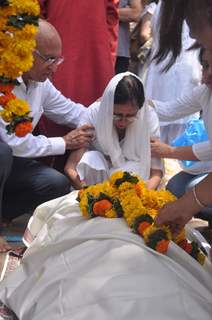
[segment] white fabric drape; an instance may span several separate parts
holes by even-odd
[[[29,226],[31,232],[36,238],[27,252],[20,267],[1,283],[0,290],[0,299],[14,311],[20,320],[39,320],[43,319],[52,320],[83,320],[87,319],[98,320],[109,320],[113,319],[122,320],[157,320],[201,320],[211,320],[212,308],[211,302],[212,298],[211,265],[208,265],[208,269],[202,267],[192,258],[172,242],[167,256],[159,254],[145,246],[141,238],[131,232],[123,219],[110,219],[98,218],[87,221],[81,216],[76,199],[77,191],[63,197],[48,202],[38,207]]]

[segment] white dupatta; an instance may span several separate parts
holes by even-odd
[[[120,145],[117,133],[113,123],[114,95],[117,85],[122,78],[129,75],[136,77],[140,81],[141,81],[135,74],[128,72],[115,75],[107,86],[101,99],[99,110],[97,117],[96,133],[98,142],[99,143],[104,154],[110,157],[112,164],[112,171],[116,171],[120,169],[137,173],[145,180],[149,179],[150,173],[151,154],[150,149],[150,131],[148,121],[148,109],[145,103],[140,110],[138,118],[127,127],[123,144],[121,147]]]

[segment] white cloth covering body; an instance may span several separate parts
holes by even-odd
[[[193,165],[189,168],[183,167],[184,171],[192,174],[196,174],[207,173],[212,171],[212,125],[211,127],[212,119],[212,93],[210,89],[205,85],[201,85],[191,90],[189,90],[180,97],[175,100],[164,102],[153,100],[156,110],[160,120],[165,120],[171,121],[182,117],[187,116],[195,112],[202,110],[202,116],[209,139],[208,141],[197,143],[192,146],[192,150],[196,156],[200,161]]]
[[[94,126],[96,134],[95,140],[93,142],[93,151],[86,151],[77,166],[77,170],[81,179],[88,185],[100,182],[108,178],[113,171],[124,170],[137,173],[146,181],[150,175],[150,168],[154,168],[163,170],[163,164],[161,160],[154,158],[151,161],[150,146],[150,137],[160,138],[159,121],[154,108],[150,107],[145,104],[139,111],[138,118],[126,128],[126,134],[124,139],[120,143],[119,141],[117,132],[113,124],[114,94],[117,85],[121,79],[125,76],[134,74],[127,72],[116,75],[109,83],[105,90],[100,102],[95,103],[89,107],[87,112],[80,122],[80,125],[89,124]]]
[[[153,41],[149,67],[148,68],[145,85],[145,94],[148,99],[154,99],[162,101],[168,101],[173,100],[178,97],[184,92],[193,88],[201,82],[201,67],[198,58],[199,50],[194,50],[186,51],[194,44],[194,40],[189,37],[189,28],[185,22],[183,26],[182,39],[182,50],[173,66],[166,72],[162,72],[163,68],[166,66],[170,59],[170,54],[161,64],[156,64],[155,60],[151,61],[157,52],[159,44],[160,7],[162,3],[160,0],[155,9],[152,19],[152,31]],[[197,118],[199,114],[194,114],[171,122],[167,121],[160,121],[161,131],[161,137],[164,142],[169,143],[184,130],[186,122],[193,118]]]
[[[43,319],[52,320],[83,320],[88,319],[97,320],[105,320],[114,319],[127,320],[131,319],[138,320],[142,318],[146,320],[197,320],[201,319],[211,320],[212,308],[212,294],[211,267],[210,263],[204,268],[172,242],[167,256],[159,254],[145,246],[141,238],[131,232],[123,219],[110,219],[98,218],[87,221],[81,216],[76,199],[77,191],[63,197],[48,202],[38,207],[29,225],[29,229],[37,236],[27,251],[20,267],[1,283],[0,290],[0,299],[11,309],[15,312],[19,320],[39,320]]]
[[[30,81],[27,88],[21,77],[19,79],[20,85],[14,88],[13,93],[19,98],[25,100],[29,103],[31,111],[29,115],[33,117],[33,127],[34,129],[43,114],[48,118],[57,123],[66,125],[72,128],[78,126],[79,120],[87,110],[83,105],[76,103],[64,97],[53,85],[49,80],[42,82],[38,82]],[[35,136],[32,134],[28,134],[24,137],[20,138],[13,134],[8,135],[5,128],[7,124],[0,117],[0,138],[12,148],[14,156],[21,157],[33,158],[51,155],[65,154],[65,140],[61,137],[56,137],[48,138],[42,135]]]

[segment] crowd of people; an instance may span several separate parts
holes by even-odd
[[[69,195],[72,189],[78,190],[86,186],[103,182],[114,172],[120,170],[136,173],[145,181],[148,189],[158,190],[165,171],[163,159],[168,158],[194,161],[191,167],[182,167],[182,171],[171,178],[166,187],[179,199],[165,205],[158,213],[154,223],[159,226],[167,224],[176,235],[198,212],[212,216],[212,125],[212,94],[212,4],[210,0],[163,0],[155,1],[133,0],[76,1],[60,0],[40,0],[41,14],[36,41],[36,48],[33,52],[33,67],[17,79],[18,83],[13,90],[16,96],[27,101],[30,105],[34,131],[21,138],[6,132],[4,120],[0,118],[0,215],[1,231],[17,217],[25,213],[32,214],[35,209],[48,201]],[[185,131],[187,123],[192,119],[202,119],[208,135],[208,140],[185,146],[172,146],[172,142]],[[0,234],[0,253],[12,249]],[[131,56],[132,43],[136,38],[138,51]],[[131,70],[134,56],[138,67]],[[29,316],[27,307],[23,313]]]

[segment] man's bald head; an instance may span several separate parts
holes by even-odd
[[[43,49],[54,46],[59,47],[61,48],[62,46],[61,39],[59,34],[55,27],[47,21],[42,19],[39,20],[39,25],[38,32],[36,36],[37,49],[42,51],[42,49]]]
[[[55,27],[45,20],[41,19],[40,18],[38,32],[36,36],[36,49],[34,52],[34,60],[33,67],[27,72],[23,76],[24,81],[32,80],[40,82],[44,82],[47,78],[51,78],[53,74],[56,70],[58,65],[57,62],[53,63],[48,63],[48,59],[56,59],[61,57],[62,51],[62,45],[60,36]]]

